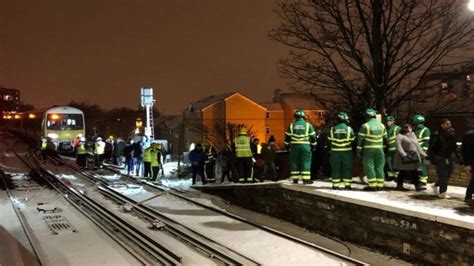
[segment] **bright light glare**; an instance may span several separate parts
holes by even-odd
[[[35,119],[36,117],[36,115],[31,113],[31,115],[30,113],[28,117],[31,119]]]
[[[55,120],[59,119],[59,115],[57,114],[52,114],[51,117],[51,119]]]
[[[468,4],[468,8],[470,11],[474,11],[474,0],[470,0]]]

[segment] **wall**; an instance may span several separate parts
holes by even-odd
[[[265,125],[266,109],[254,102],[250,100],[239,94],[235,94],[225,100],[226,104],[226,122],[236,124],[244,124],[250,129],[254,132],[255,136],[261,140],[266,140],[265,129]]]
[[[337,200],[318,195],[300,192],[288,189],[284,189],[278,185],[257,186],[229,186],[217,188],[207,187],[200,188],[205,192],[220,196],[231,203],[257,212],[266,214],[301,226],[310,230],[318,231],[390,254],[401,257],[410,261],[425,264],[460,265],[471,265],[474,260],[474,230],[459,227],[374,208]]]
[[[269,116],[269,117],[265,119],[265,125],[266,129],[268,127],[270,131],[268,131],[270,132],[265,134],[265,139],[261,142],[267,142],[271,135],[275,136],[276,143],[278,148],[283,148],[284,134],[286,129],[284,126],[284,114],[283,110],[268,110]]]

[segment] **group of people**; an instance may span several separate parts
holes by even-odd
[[[333,189],[340,189],[342,183],[344,189],[352,189],[354,155],[361,159],[364,174],[367,178],[367,185],[364,191],[374,191],[383,190],[385,180],[395,181],[397,190],[405,191],[404,181],[410,179],[416,191],[426,190],[428,179],[428,167],[430,163],[435,166],[438,180],[434,185],[436,193],[440,198],[445,198],[449,179],[453,172],[454,158],[463,159],[467,173],[472,175],[474,130],[467,131],[461,150],[457,147],[454,129],[448,119],[442,119],[439,124],[439,128],[432,132],[425,124],[425,116],[418,114],[413,116],[410,123],[399,126],[394,116],[388,114],[385,124],[378,120],[376,111],[369,108],[364,113],[366,120],[357,133],[349,125],[350,119],[347,113],[341,112],[337,115],[336,122],[328,131],[326,143],[317,143],[319,137],[312,124],[306,121],[306,116],[304,110],[297,110],[294,114],[294,120],[285,132],[284,145],[289,152],[290,166],[290,179],[295,183],[311,184],[317,170],[323,165],[318,160],[316,169],[312,157],[323,144],[328,151],[329,172]],[[258,139],[251,140],[245,128],[241,128],[231,147],[227,147],[217,156],[221,167],[221,184],[227,177],[230,181],[251,182],[270,173],[273,180],[277,180],[275,163],[277,155],[274,138],[269,140],[269,143],[261,146],[261,152],[258,152]],[[195,149],[189,154],[193,175],[193,185],[198,174],[202,177],[202,183],[215,180],[216,151],[212,146],[197,144]],[[474,192],[474,180],[471,180],[466,193],[466,201],[470,201]],[[237,177],[230,178],[230,171],[234,168]],[[258,166],[264,168],[263,175],[258,174]]]
[[[217,165],[220,165],[221,174],[220,183],[223,183],[226,179],[230,182],[241,182],[243,183],[263,181],[264,177],[269,176],[273,180],[277,180],[276,166],[275,162],[277,158],[277,150],[274,136],[270,137],[269,143],[260,144],[258,138],[251,139],[248,135],[248,130],[243,127],[239,129],[238,135],[231,146],[226,146],[219,154],[214,147],[206,144],[197,143],[195,147],[189,154],[189,161],[191,162],[192,174],[192,183],[196,185],[196,179],[199,174],[203,185],[209,182],[216,182],[215,174]]]
[[[132,174],[137,176],[141,176],[145,178],[156,182],[160,181],[159,177],[160,172],[164,176],[163,164],[164,152],[161,144],[157,143],[153,143],[146,147],[144,140],[135,141],[131,139],[126,143],[120,138],[114,140],[113,136],[109,136],[105,141],[99,136],[95,137],[89,148],[86,145],[86,138],[79,134],[72,143],[76,156],[76,162],[79,167],[83,169],[87,167],[87,153],[91,154],[94,159],[94,169],[98,169],[102,168],[104,162],[110,163],[122,167],[124,166],[128,175]],[[40,151],[45,144],[40,143]]]
[[[462,147],[458,149],[454,130],[449,119],[441,119],[438,129],[433,132],[425,125],[425,117],[418,114],[413,116],[411,122],[401,126],[397,126],[395,117],[391,115],[386,116],[386,125],[376,120],[376,111],[368,108],[365,113],[366,122],[360,128],[357,135],[349,125],[349,115],[343,111],[338,114],[336,124],[330,128],[327,138],[328,142],[330,173],[333,189],[339,189],[342,182],[345,189],[351,189],[353,173],[353,159],[354,153],[362,159],[363,172],[367,178],[368,186],[363,189],[369,191],[376,191],[384,188],[385,178],[396,181],[398,190],[405,191],[404,182],[407,178],[411,180],[417,191],[426,190],[428,179],[427,165],[430,163],[435,166],[438,179],[434,186],[437,195],[445,199],[449,179],[453,172],[454,159],[457,158],[464,163],[467,172],[472,175],[474,140],[474,130],[468,131],[465,136]],[[311,184],[310,175],[311,150],[315,150],[317,139],[316,133],[310,123],[305,121],[304,111],[297,110],[295,114],[295,120],[290,125],[285,134],[285,143],[290,152],[291,178],[295,184],[302,178],[304,184]],[[466,193],[465,201],[472,201],[472,195],[474,191],[474,181],[472,177]]]

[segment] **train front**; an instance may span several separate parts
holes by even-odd
[[[45,136],[49,137],[59,153],[69,153],[74,151],[72,144],[72,142],[80,133],[83,137],[85,133],[84,118],[83,112],[78,109],[70,107],[63,107],[59,108],[54,108],[49,110],[45,115],[45,120],[46,122],[44,126],[45,130]]]

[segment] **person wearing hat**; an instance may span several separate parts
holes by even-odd
[[[393,161],[394,155],[397,149],[396,150],[396,145],[397,135],[399,134],[401,127],[395,124],[396,120],[393,115],[388,115],[386,118],[388,138],[387,149],[385,161],[386,161],[385,167],[386,171],[386,175],[387,179],[391,181],[397,179],[395,178],[399,175],[397,171],[393,169]]]
[[[329,138],[329,142],[331,154],[329,159],[331,167],[331,173],[332,189],[338,189],[341,182],[343,182],[346,189],[351,189],[352,177],[353,152],[352,148],[355,137],[353,129],[349,125],[349,118],[348,114],[344,112],[340,112],[337,117],[338,123],[330,129]]]
[[[104,159],[105,143],[102,139],[101,137],[97,137],[94,146],[95,165],[95,169],[100,168],[104,167],[103,166],[102,164]]]
[[[250,138],[247,133],[247,129],[242,126],[239,130],[239,135],[235,139],[233,145],[233,149],[235,154],[236,160],[236,166],[239,178],[239,182],[245,182],[243,183],[251,182],[252,168],[253,162],[252,143]]]
[[[76,145],[76,162],[78,166],[82,169],[86,168],[87,158],[87,151],[85,145],[85,141],[87,140],[83,137],[81,137],[79,142]]]
[[[39,147],[40,151],[40,155],[42,160],[47,160],[48,156],[48,143],[47,138],[43,137],[42,136],[41,141]]]
[[[430,144],[431,132],[429,128],[424,125],[425,121],[425,116],[418,114],[413,116],[412,123],[414,127],[414,131],[419,143],[422,148],[424,152],[429,154],[428,151]],[[419,177],[419,181],[420,185],[419,190],[426,190],[426,185],[428,181],[428,174],[427,167],[423,161],[420,166]]]
[[[154,151],[154,143],[151,144],[151,145],[144,149],[143,158],[143,162],[144,168],[143,177],[148,180],[151,179],[152,175],[151,166],[151,162],[152,160],[151,155]]]
[[[152,178],[153,182],[160,183],[159,173],[161,168],[162,162],[161,158],[162,158],[161,152],[158,147],[158,144],[153,144],[152,149],[150,153],[151,162],[150,162],[152,174]]]
[[[384,167],[385,163],[384,144],[387,139],[387,132],[385,126],[376,119],[376,111],[370,108],[365,111],[365,115],[367,122],[362,125],[358,134],[357,151],[358,156],[362,157],[363,170],[368,180],[368,186],[363,190],[370,191],[375,191],[383,189],[384,185]]]
[[[312,124],[305,121],[306,115],[303,110],[297,109],[294,114],[294,121],[289,126],[285,133],[284,143],[290,150],[290,177],[295,185],[298,183],[299,179],[302,179],[304,184],[312,184],[311,175],[311,167],[312,151],[316,146],[316,133]]]

